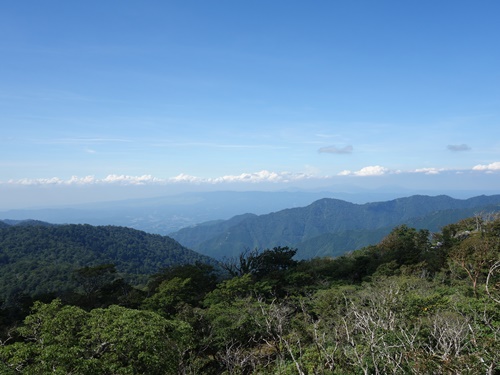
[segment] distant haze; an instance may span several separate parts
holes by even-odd
[[[340,195],[347,200],[360,203],[381,199],[401,197],[417,194],[435,195],[444,194],[457,198],[466,198],[483,194],[489,195],[500,193],[497,174],[483,174],[473,171],[466,173],[414,174],[405,175],[404,179],[401,175],[363,177],[359,176],[347,176],[334,178],[312,179],[290,182],[274,182],[246,183],[240,182],[202,183],[197,184],[189,183],[148,182],[135,184],[125,182],[84,184],[68,183],[25,184],[25,185],[0,184],[0,211],[5,210],[22,208],[71,206],[88,203],[167,196],[172,196],[188,192],[231,191],[282,191],[327,192]]]

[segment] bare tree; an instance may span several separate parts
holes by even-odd
[[[267,344],[277,349],[277,352],[282,355],[285,353],[280,353],[279,348],[281,347],[285,348],[287,354],[288,354],[295,366],[299,375],[306,375],[300,360],[301,356],[302,348],[300,336],[297,333],[290,329],[290,318],[293,312],[292,308],[288,306],[283,302],[279,302],[275,300],[267,304],[260,300],[261,313],[265,323],[267,332],[270,339],[265,340]],[[277,343],[279,347],[275,347]]]
[[[497,261],[490,267],[486,281],[486,286],[485,284],[486,291],[489,297],[495,301],[495,302],[500,304],[500,261]]]
[[[477,285],[479,280],[484,277],[487,271],[495,261],[498,256],[495,244],[490,239],[477,236],[473,236],[464,240],[450,252],[450,259],[462,269],[466,273],[472,284],[473,289],[475,296],[477,293]]]
[[[221,267],[227,271],[230,275],[234,277],[243,275],[251,272],[254,266],[255,260],[259,254],[259,250],[255,249],[251,250],[247,248],[237,256],[239,257],[223,258],[221,263]]]

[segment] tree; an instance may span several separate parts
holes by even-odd
[[[99,373],[119,373],[156,374],[160,375],[177,373],[181,364],[184,353],[191,347],[191,327],[186,322],[168,320],[153,312],[135,310],[117,306],[111,306],[105,309],[95,309],[90,312],[86,328],[82,333],[82,341],[85,346],[89,360],[98,358],[99,364]]]
[[[478,235],[474,235],[465,239],[458,245],[452,248],[449,255],[452,262],[460,267],[464,271],[471,282],[474,294],[477,295],[477,285],[481,278],[486,279],[489,269],[498,258],[498,250],[495,245],[497,245],[490,238]]]
[[[101,294],[105,287],[108,286],[118,279],[116,272],[115,264],[104,264],[102,265],[92,266],[88,266],[75,270],[73,274],[74,278],[80,286],[80,287],[83,292],[83,297],[79,302],[80,306],[90,309],[96,307],[102,307],[101,303],[102,298]]]
[[[234,257],[230,258],[224,258],[221,264],[222,268],[228,272],[231,277],[241,276],[252,273],[255,267],[256,258],[258,260],[259,253],[258,249],[248,250],[250,249],[246,249],[242,252],[241,252],[237,258]]]
[[[385,237],[379,244],[378,246],[385,254],[385,261],[396,260],[399,265],[411,265],[416,264],[422,260],[422,254],[430,249],[430,242],[429,240],[430,234],[428,230],[420,230],[418,232],[415,228],[411,228],[406,225],[400,225],[392,230],[390,234]]]
[[[500,304],[500,261],[497,261],[490,267],[486,281],[485,288],[486,286],[486,291],[489,297],[496,302]]]
[[[175,315],[180,305],[190,303],[192,302],[193,287],[190,278],[184,279],[176,277],[175,278],[163,281],[160,285],[156,293],[150,297],[146,298],[143,302],[143,308],[157,312],[166,317],[171,317]]]
[[[48,305],[37,301],[32,308],[32,312],[24,321],[24,325],[18,328],[17,332],[24,340],[0,347],[0,357],[6,368],[13,373],[39,374],[50,373],[63,374],[77,372],[84,374],[91,374],[85,371],[85,348],[80,345],[79,336],[84,329],[88,313],[75,306],[63,306],[59,300],[55,300]]]
[[[222,267],[229,272],[231,276],[241,276],[248,273],[254,275],[257,279],[261,279],[274,273],[278,273],[284,271],[297,265],[297,261],[293,260],[297,250],[285,246],[285,247],[278,246],[271,249],[267,249],[261,252],[256,249],[252,250],[253,251],[246,250],[239,255],[238,259],[227,259],[222,263]]]
[[[0,346],[0,362],[9,373],[42,374],[50,373],[61,374],[150,374],[159,375],[176,373],[180,370],[185,352],[191,347],[192,335],[191,327],[185,322],[168,320],[153,312],[130,309],[114,305],[107,308],[100,308],[87,312],[75,306],[63,306],[59,300],[55,300],[49,304],[35,303],[32,312],[25,320],[23,326],[16,329],[22,340],[9,345]]]
[[[169,267],[162,270],[158,273],[152,276],[148,284],[148,289],[150,293],[154,293],[158,288],[162,282],[176,278],[185,279],[190,278],[196,290],[197,290],[203,295],[214,289],[217,283],[217,274],[215,268],[211,265],[199,262],[194,263],[196,264],[185,264]]]
[[[269,276],[274,273],[279,273],[296,266],[297,262],[293,259],[298,249],[293,249],[286,246],[284,247],[279,246],[272,249],[267,249],[257,256],[254,262],[252,271],[258,278],[262,278],[266,276]]]

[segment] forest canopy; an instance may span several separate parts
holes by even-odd
[[[169,237],[150,234],[129,228],[112,226],[70,225],[51,225],[41,222],[27,221],[17,225],[0,228],[0,300],[9,300],[18,298],[22,295],[32,296],[50,293],[61,294],[79,287],[81,280],[75,272],[81,268],[110,264],[114,265],[117,278],[122,278],[132,285],[146,284],[149,277],[164,268],[176,265],[200,262],[214,265],[217,263],[209,258],[184,247]]]
[[[211,264],[198,262],[167,267],[150,276],[148,284],[138,289],[117,275],[117,266],[110,264],[81,267],[75,274],[80,283],[70,294],[20,299],[1,310],[0,373],[5,374],[66,373],[81,374],[448,374],[497,374],[500,370],[500,218],[495,215],[477,215],[444,227],[436,233],[401,225],[396,227],[378,244],[335,258],[317,258],[299,261],[293,259],[297,249],[285,247],[241,252],[239,257],[226,259],[222,266],[227,272],[223,274]]]

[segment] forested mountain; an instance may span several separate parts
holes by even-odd
[[[145,282],[149,276],[166,267],[189,263],[201,262],[215,264],[213,260],[188,249],[169,237],[151,234],[124,227],[80,225],[51,225],[34,221],[24,221],[10,225],[6,224],[0,228],[0,299],[10,298],[12,294],[21,293],[32,295],[50,292],[59,292],[76,287],[77,281],[74,277],[74,271],[80,268],[108,264],[114,264],[117,273],[127,281],[135,285]]]
[[[170,235],[186,247],[215,258],[219,258],[235,256],[244,249],[267,248],[278,246],[290,246],[298,248],[297,259],[305,259],[317,256],[333,256],[379,242],[396,225],[404,224],[435,231],[445,225],[473,215],[479,211],[494,212],[500,210],[500,195],[475,197],[464,200],[456,199],[443,195],[434,197],[418,195],[384,202],[356,204],[340,200],[327,198],[316,201],[305,207],[287,209],[264,215],[239,216],[226,221],[207,223],[183,229]]]

